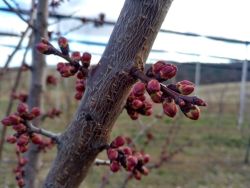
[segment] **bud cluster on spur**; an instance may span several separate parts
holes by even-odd
[[[139,115],[151,116],[152,112],[152,103],[161,103],[165,114],[170,117],[174,117],[178,110],[177,105],[185,116],[193,120],[197,120],[200,116],[200,110],[198,106],[206,106],[207,104],[201,99],[195,96],[189,96],[194,90],[195,86],[191,81],[185,80],[180,81],[175,84],[164,84],[164,82],[176,76],[177,71],[177,67],[175,65],[167,63],[166,61],[158,61],[149,68],[146,73],[134,67],[131,71],[131,75],[140,80],[140,81],[135,84],[132,89],[127,100],[125,107],[129,116],[134,120],[138,119]],[[151,100],[150,100],[145,96],[146,92],[150,96]]]

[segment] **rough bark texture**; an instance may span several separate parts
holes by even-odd
[[[45,60],[45,56],[37,52],[38,51],[33,47],[32,55],[32,71],[29,95],[28,100],[28,104],[30,109],[33,107],[40,107],[42,90],[43,91],[44,71],[46,64]],[[25,167],[25,188],[32,188],[37,187],[36,177],[38,172],[39,158],[39,153],[36,145],[31,143],[28,151],[26,155],[28,159],[28,163]],[[36,29],[34,31],[34,37],[33,46],[40,41],[42,37],[46,38],[47,34],[47,30],[48,8],[48,0],[38,1],[37,8],[37,16],[34,25]],[[37,119],[33,121],[34,126],[39,126],[41,120]]]
[[[114,123],[122,110],[127,96],[131,87],[135,80],[128,74],[132,66],[137,66],[142,67],[148,55],[157,34],[171,4],[172,0],[126,0],[105,51],[98,65],[91,73],[87,82],[87,89],[78,109],[70,125],[60,138],[61,143],[58,147],[58,151],[57,156],[45,181],[44,187],[49,188],[74,188],[79,186],[87,174],[88,170],[98,154],[102,149],[103,144],[108,142],[109,136]]]

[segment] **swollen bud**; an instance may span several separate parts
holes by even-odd
[[[166,80],[170,79],[176,75],[177,71],[177,67],[174,65],[170,64],[166,64],[160,71],[160,78],[164,80]]]
[[[9,117],[5,117],[5,118],[1,120],[1,123],[5,126],[11,126],[12,124],[12,123]]]
[[[124,145],[125,143],[125,138],[121,136],[117,136],[112,142],[110,145],[112,148],[117,148]]]
[[[194,83],[191,82],[187,80],[182,80],[184,81],[177,82],[176,86],[179,92],[184,95],[188,95],[192,93],[194,91],[194,87],[195,87]]]
[[[181,107],[181,109],[185,116],[193,120],[195,120],[199,119],[200,114],[200,110],[198,106],[194,105],[190,106],[189,108],[185,108],[184,111]]]
[[[176,115],[177,111],[177,107],[173,99],[171,98],[166,98],[163,102],[163,109],[165,114],[170,117],[174,117]]]
[[[138,163],[138,159],[134,156],[130,156],[132,155],[128,156],[126,160],[127,168],[128,171],[132,171],[137,164]]]
[[[154,93],[160,91],[161,86],[160,85],[159,81],[155,79],[150,80],[147,84],[147,91],[149,94]]]
[[[38,117],[41,113],[40,109],[37,107],[33,107],[31,111],[31,113],[34,117]]]
[[[28,113],[28,105],[24,103],[19,103],[19,104],[17,108],[17,112],[21,115],[27,113]]]
[[[71,56],[71,58],[75,61],[80,61],[81,57],[80,52],[76,51],[78,52],[73,52]]]
[[[132,106],[131,107],[136,110],[142,107],[143,106],[143,102],[140,100],[136,99],[132,101]]]
[[[114,159],[115,161],[118,157],[118,151],[115,149],[110,148],[110,149],[107,150],[107,155],[109,159],[113,161]]]
[[[17,139],[15,136],[11,135],[7,137],[6,140],[7,142],[12,144],[16,143]]]
[[[152,93],[151,92],[150,96],[153,102],[157,103],[161,103],[162,101],[162,92],[160,91]]]
[[[55,51],[53,47],[49,45],[42,42],[41,42],[36,45],[36,49],[41,53],[46,55],[55,54]]]
[[[136,96],[140,96],[144,94],[145,90],[145,84],[141,82],[139,82],[135,84],[132,90],[133,94]]]
[[[67,39],[63,37],[59,37],[58,42],[58,44],[61,50],[62,54],[68,56],[69,54],[69,49],[68,40]]]
[[[116,161],[112,161],[110,165],[110,169],[112,172],[116,172],[119,171],[120,167],[120,164]]]
[[[35,144],[41,144],[42,143],[42,139],[41,135],[37,134],[32,134],[31,139],[31,141]]]
[[[152,65],[152,73],[155,75],[157,75],[160,71],[166,64],[166,62],[164,61],[160,61],[156,62],[156,63]]]
[[[86,68],[88,68],[90,64],[91,57],[92,57],[90,53],[86,52],[85,51],[82,55],[81,59],[82,65]]]

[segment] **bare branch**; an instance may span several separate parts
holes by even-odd
[[[35,30],[37,29],[32,25],[30,20],[26,20],[22,15],[20,12],[22,12],[18,9],[16,9],[11,6],[6,0],[3,0],[3,1],[10,10],[16,13],[19,18],[25,22],[28,26],[29,27]],[[34,7],[31,8],[34,9]]]
[[[18,70],[14,84],[11,90],[11,94],[16,92],[20,83],[21,79],[23,65],[24,65],[26,61],[26,57],[31,44],[31,40],[32,36],[30,36],[29,44],[28,45],[25,50],[22,61],[21,65]],[[3,126],[1,133],[0,144],[0,163],[1,161],[2,157],[2,153],[4,142],[5,144],[5,139],[7,128],[6,126]],[[14,102],[14,100],[12,96],[10,96],[10,97],[7,109],[5,115],[8,116],[11,112]]]
[[[109,166],[110,164],[110,160],[109,160],[95,159],[95,160],[94,164],[98,166],[100,165]]]
[[[40,134],[47,137],[52,139],[58,144],[60,143],[59,138],[60,134],[54,133],[41,128],[39,128],[35,126],[30,122],[29,121],[25,121],[25,125],[27,126],[29,132],[34,133]]]
[[[13,51],[8,57],[7,61],[6,61],[4,66],[1,72],[0,73],[0,77],[3,76],[6,71],[7,71],[9,64],[14,56],[18,51],[20,48],[25,37],[28,32],[30,27],[28,26],[25,30],[21,35],[21,37],[17,45]]]

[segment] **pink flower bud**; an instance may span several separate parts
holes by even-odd
[[[80,61],[81,57],[80,52],[73,52],[71,56],[71,58],[75,61]]]
[[[195,85],[191,82],[187,80],[182,80],[184,81],[177,82],[176,86],[179,92],[184,95],[188,95],[192,93],[194,90]]]
[[[17,112],[21,115],[27,113],[28,113],[28,105],[24,103],[19,103],[19,104],[17,108]]]
[[[81,100],[81,99],[83,95],[83,93],[81,92],[77,92],[74,97],[76,100]]]
[[[62,54],[67,55],[69,54],[69,49],[68,40],[67,39],[63,37],[59,37],[58,42],[58,44],[61,50]]]
[[[60,63],[57,64],[57,69],[60,73],[61,69],[65,66],[65,64],[60,62]]]
[[[120,167],[120,164],[116,161],[112,161],[110,165],[110,169],[112,172],[116,172],[119,171]]]
[[[144,106],[145,110],[151,109],[152,107],[152,103],[148,101],[144,101]]]
[[[79,71],[76,76],[77,76],[78,80],[79,78],[80,80],[85,78],[85,75],[80,71]]]
[[[84,52],[82,55],[81,60],[84,61],[90,61],[91,59],[91,54],[87,52]]]
[[[162,101],[162,92],[160,91],[152,93],[151,92],[150,96],[153,102],[157,103],[161,103]]]
[[[170,64],[166,64],[162,69],[161,67],[160,74],[161,79],[166,80],[170,79],[176,75],[177,71],[177,67],[174,65]]]
[[[128,171],[132,171],[137,164],[138,162],[137,158],[134,156],[130,156],[132,155],[128,156],[126,160],[127,168]]]
[[[136,96],[140,96],[144,94],[145,90],[145,84],[141,82],[137,82],[134,86],[132,90],[133,94]]]
[[[21,166],[25,166],[23,165],[27,164],[28,160],[27,158],[21,157],[18,162],[18,164]]]
[[[125,139],[123,136],[117,136],[112,142],[110,145],[112,148],[117,148],[124,145],[126,140]]]
[[[142,107],[143,106],[143,102],[137,99],[136,99],[132,101],[132,108],[136,110]]]
[[[5,117],[5,118],[1,120],[1,123],[5,126],[11,126],[12,124],[12,123],[9,117]]]
[[[186,110],[182,112],[185,114],[186,118],[187,117],[193,120],[195,120],[199,119],[200,114],[200,110],[198,106],[194,105],[193,105],[188,109],[184,109]]]
[[[7,142],[12,144],[16,143],[17,139],[15,136],[11,135],[7,137],[6,140]]]
[[[64,37],[59,37],[58,40],[58,44],[60,48],[62,47],[63,48],[67,48],[68,44],[68,40]]]
[[[154,75],[157,75],[160,71],[166,64],[166,62],[164,61],[160,61],[156,62],[156,63],[152,65],[152,71]]]
[[[36,48],[40,53],[48,55],[53,54],[54,54],[54,49],[49,45],[41,42],[37,44],[36,47]]]
[[[117,159],[118,157],[118,151],[115,149],[110,148],[110,149],[107,150],[107,154],[109,159],[112,160],[112,161]]]
[[[84,54],[83,52],[81,59],[82,65],[86,68],[88,68],[90,64],[91,56],[91,54],[87,52],[85,52]]]
[[[37,117],[41,114],[41,110],[37,107],[33,107],[31,111],[31,114],[35,116],[33,117]]]
[[[21,117],[17,115],[13,114],[9,116],[8,117],[12,125],[15,125],[20,123],[21,121]]]
[[[164,100],[163,103],[163,109],[165,114],[170,117],[174,117],[176,115],[177,111],[178,110],[176,105],[173,99],[169,98],[168,98]]]
[[[160,85],[159,81],[155,79],[150,80],[147,84],[147,90],[149,94],[154,93],[160,91],[161,86]]]
[[[23,134],[18,138],[17,143],[18,146],[23,146],[28,144],[29,140],[29,136],[25,134]]]
[[[35,134],[32,134],[31,139],[31,141],[35,144],[40,144],[44,141],[42,141],[42,136],[38,134],[33,133]]]
[[[75,89],[79,92],[84,92],[85,88],[85,86],[84,85],[79,83],[79,84],[76,85]]]
[[[27,128],[24,124],[20,123],[16,125],[14,125],[12,126],[13,130],[17,131],[19,133],[24,132],[28,129]]]
[[[125,155],[132,155],[132,149],[130,147],[126,146],[124,147],[122,148],[124,149],[122,149]]]
[[[150,155],[148,154],[144,154],[143,156],[143,160],[144,164],[148,163],[150,160]]]

